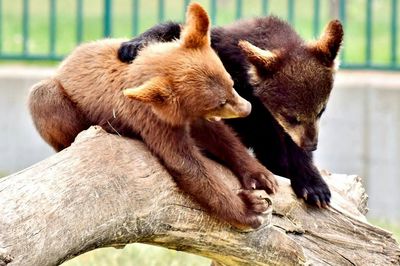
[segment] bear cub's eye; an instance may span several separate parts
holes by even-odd
[[[294,125],[300,125],[301,123],[301,122],[298,117],[294,116],[285,115],[285,118],[289,124]]]

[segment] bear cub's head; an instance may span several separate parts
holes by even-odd
[[[337,55],[343,39],[343,31],[341,23],[337,20],[333,20],[328,24],[320,38],[313,43],[297,45],[291,49],[263,50],[246,41],[240,41],[239,45],[251,65],[249,72],[255,95],[259,98],[285,131],[298,146],[307,151],[312,151],[317,148],[318,140],[319,119],[324,111],[333,85],[333,77],[336,70],[334,61]]]
[[[174,125],[180,125],[198,118],[204,118],[210,120],[219,120],[225,118],[247,117],[251,110],[251,104],[237,94],[233,87],[233,81],[217,55],[211,47],[210,38],[210,20],[205,10],[198,3],[193,3],[188,6],[186,24],[179,40],[168,43],[154,43],[141,50],[137,58],[133,61],[133,65],[139,66],[140,73],[146,81],[141,86],[124,90],[124,94],[132,99],[151,104],[153,111],[162,119]]]

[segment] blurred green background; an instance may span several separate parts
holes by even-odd
[[[131,37],[136,33],[142,32],[160,21],[170,20],[177,21],[183,21],[185,6],[189,1],[181,0],[111,0],[108,9],[105,0],[0,0],[2,9],[0,41],[0,58],[11,55],[27,53],[34,55],[45,55],[49,52],[58,59],[69,52],[81,41],[87,41],[101,38],[110,31],[112,37]],[[333,17],[340,17],[345,25],[345,40],[342,56],[343,66],[368,68],[383,66],[391,69],[400,68],[397,58],[400,50],[398,29],[400,25],[398,17],[400,6],[396,0],[381,0],[377,1],[367,0],[303,0],[299,1],[291,0],[286,1],[270,0],[198,0],[202,5],[210,11],[214,25],[225,25],[240,17],[246,18],[268,14],[273,14],[289,20],[304,39],[312,39],[321,32],[324,26]],[[24,42],[24,1],[28,16],[25,20],[26,27],[25,32],[29,37]],[[110,20],[107,20],[106,10],[109,10]],[[51,16],[51,5],[56,15]]]

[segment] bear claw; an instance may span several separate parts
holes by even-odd
[[[317,179],[307,180],[308,182],[292,180],[292,187],[295,193],[299,198],[303,198],[307,204],[313,205],[319,208],[328,208],[330,202],[331,194],[329,188],[323,179],[321,178]]]

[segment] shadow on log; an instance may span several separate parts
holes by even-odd
[[[367,197],[358,177],[343,175],[324,175],[333,192],[332,207],[326,210],[308,207],[293,194],[287,179],[277,177],[281,187],[279,192],[271,197],[273,204],[267,216],[266,225],[259,230],[247,233],[237,231],[228,225],[211,217],[177,188],[171,177],[141,142],[105,133],[100,127],[93,127],[78,136],[76,142],[69,148],[16,174],[0,179],[0,265],[56,265],[80,254],[99,247],[118,246],[136,242],[151,244],[188,252],[211,258],[219,265],[374,265],[400,265],[400,248],[390,233],[369,224],[365,218]],[[233,190],[239,187],[237,180],[223,167],[210,161]]]

